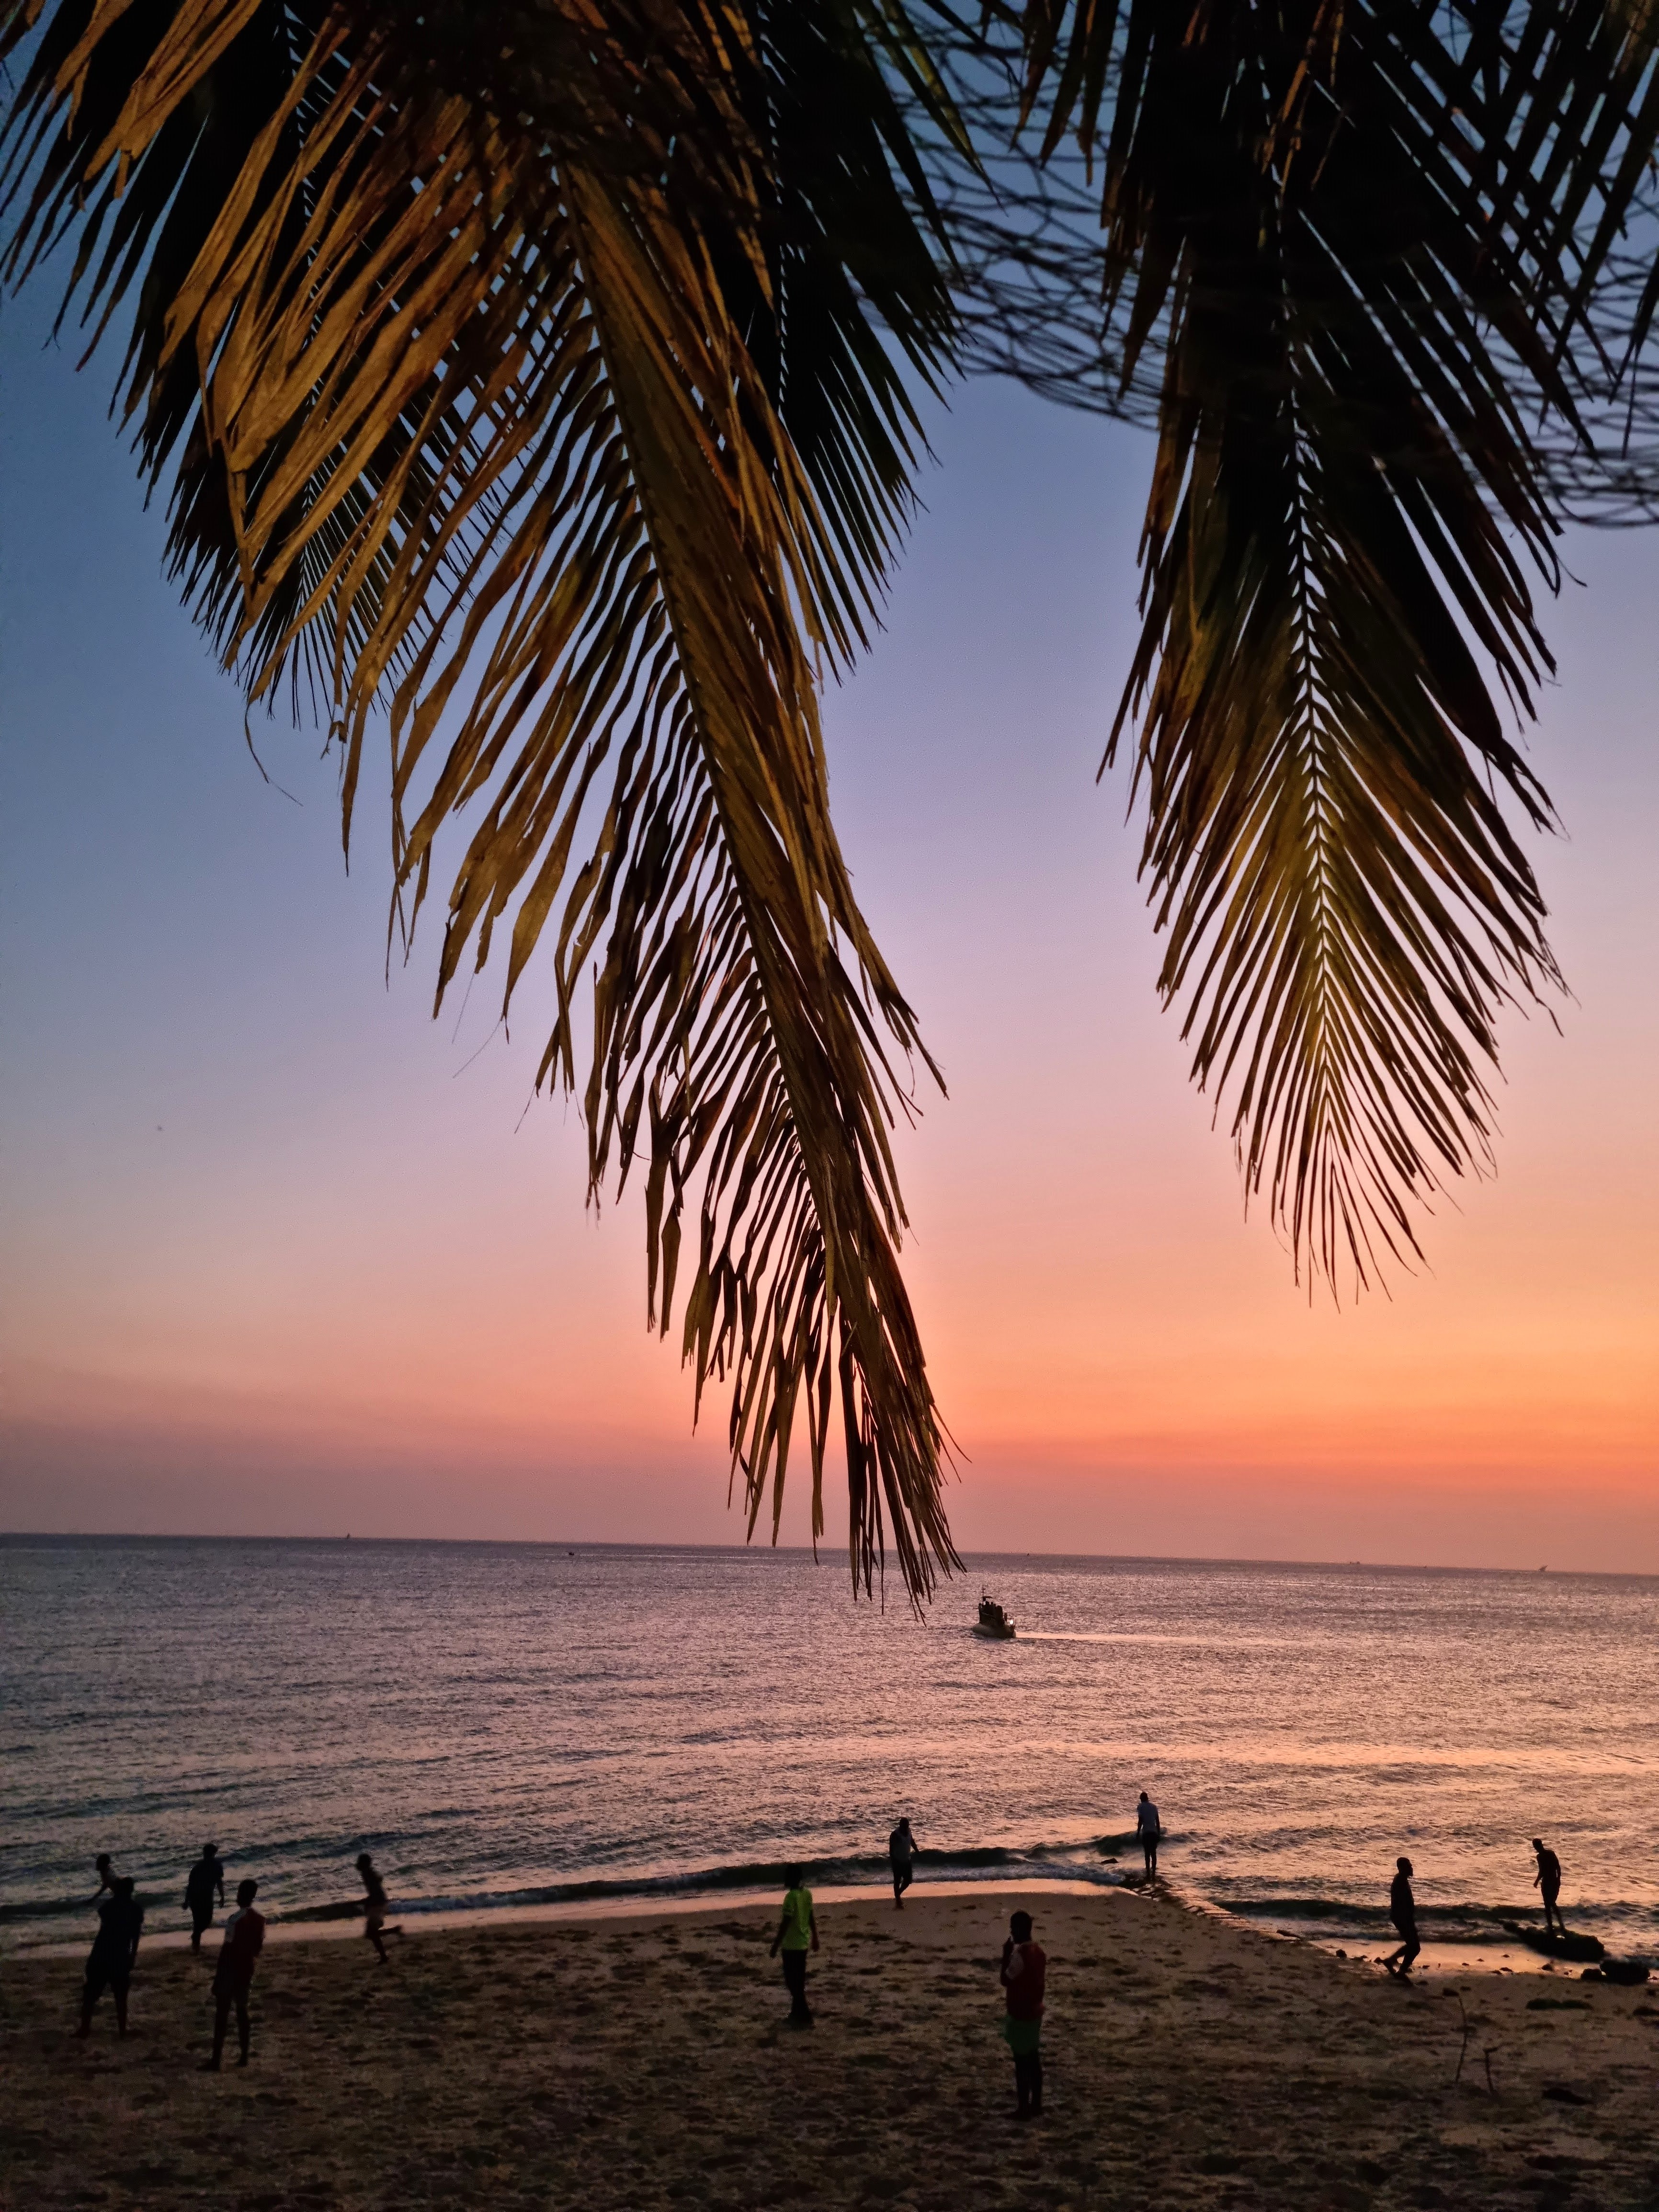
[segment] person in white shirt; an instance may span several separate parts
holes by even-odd
[[[908,1817],[902,1817],[890,1837],[890,1860],[896,1908],[902,1909],[903,1892],[911,1886],[915,1844]]]

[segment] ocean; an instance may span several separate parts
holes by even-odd
[[[524,1544],[6,1537],[0,1544],[0,1939],[11,1948],[84,1939],[94,1853],[108,1850],[149,1901],[152,1932],[174,1929],[187,1865],[208,1838],[282,1919],[327,1919],[358,1894],[353,1858],[372,1851],[404,1917],[765,1892],[797,1860],[819,1892],[884,1881],[887,1832],[906,1813],[921,1846],[917,1881],[1113,1882],[1139,1870],[1133,1808],[1144,1787],[1163,1812],[1162,1873],[1188,1897],[1335,1944],[1378,1938],[1395,1855],[1413,1857],[1425,1935],[1464,1945],[1502,1941],[1501,1921],[1532,1907],[1530,1837],[1541,1834],[1562,1857],[1569,1921],[1626,1953],[1659,1946],[1659,1578],[1123,1559],[975,1557],[919,1621],[890,1582],[885,1607],[854,1602],[843,1560],[797,1552]],[[970,1633],[981,1586],[1007,1607],[1018,1640],[994,1644]]]

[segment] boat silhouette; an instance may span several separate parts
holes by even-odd
[[[972,1631],[975,1635],[993,1640],[1015,1640],[1016,1632],[1003,1607],[983,1592],[980,1600],[978,1619]]]

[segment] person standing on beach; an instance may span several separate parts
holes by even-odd
[[[380,1963],[389,1963],[382,1933],[389,1909],[389,1903],[382,1878],[374,1865],[371,1856],[365,1851],[356,1860],[356,1866],[363,1881],[366,1893],[365,1918],[365,1938],[373,1943]],[[402,1936],[403,1930],[400,1925],[392,1929],[391,1933]]]
[[[1143,1853],[1146,1880],[1156,1880],[1158,1873],[1158,1848],[1162,1832],[1158,1808],[1151,1800],[1144,1789],[1140,1793],[1136,1814],[1136,1827]]]
[[[805,1886],[801,1869],[793,1867],[786,1874],[787,1888],[779,1926],[770,1948],[770,1956],[776,1957],[781,1950],[783,1977],[792,2001],[789,2020],[795,2026],[811,2027],[814,2019],[806,2001],[807,1950],[818,1951],[819,1944],[811,1893]]]
[[[1024,2121],[1042,2116],[1043,2079],[1040,2040],[1046,1985],[1046,1954],[1034,1940],[1031,1916],[1018,1911],[1011,1916],[1011,1932],[1003,1947],[1000,1978],[1006,1996],[1002,2033],[1012,2055],[1017,2096],[1016,2120]]]
[[[1564,1938],[1566,1934],[1564,1919],[1559,1909],[1559,1898],[1562,1876],[1559,1857],[1539,1838],[1534,1838],[1531,1844],[1537,1860],[1533,1885],[1540,1889],[1544,1911],[1546,1936],[1551,1934],[1553,1921],[1555,1932]]]
[[[1402,1856],[1396,1860],[1397,1869],[1390,1888],[1389,1917],[1402,1942],[1396,1950],[1381,1961],[1390,1975],[1397,1978],[1409,1978],[1421,1945],[1417,1929],[1412,1881],[1414,1870],[1411,1860]]]
[[[212,1924],[216,1901],[222,1906],[225,1900],[223,1867],[217,1856],[216,1844],[204,1844],[200,1856],[189,1871],[183,1905],[191,1915],[192,1929],[191,1948],[199,1954],[204,1932]]]
[[[890,1837],[889,1850],[896,1909],[902,1909],[903,1893],[911,1886],[913,1879],[913,1860],[916,1846],[908,1817],[902,1817]]]
[[[232,2004],[236,2012],[240,2048],[239,2066],[248,2065],[251,2038],[249,1996],[255,1966],[264,1940],[265,1919],[254,1907],[258,1883],[250,1878],[238,1884],[236,1909],[228,1917],[212,1985],[216,2008],[212,2055],[207,2070],[220,2070]]]
[[[134,1897],[135,1883],[131,1877],[114,1878],[110,1898],[99,1907],[100,1925],[87,1962],[78,2039],[85,2039],[89,2033],[94,2007],[106,1986],[112,1991],[119,2034],[127,2033],[127,2000],[131,1972],[137,1956],[145,1913]]]

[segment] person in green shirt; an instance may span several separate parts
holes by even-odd
[[[778,1929],[769,1950],[775,1958],[781,1950],[783,1977],[792,1999],[791,2024],[811,2027],[814,2019],[806,2001],[806,1965],[808,1947],[815,1953],[820,1947],[811,1892],[805,1887],[801,1869],[791,1867],[786,1874],[787,1890]]]

